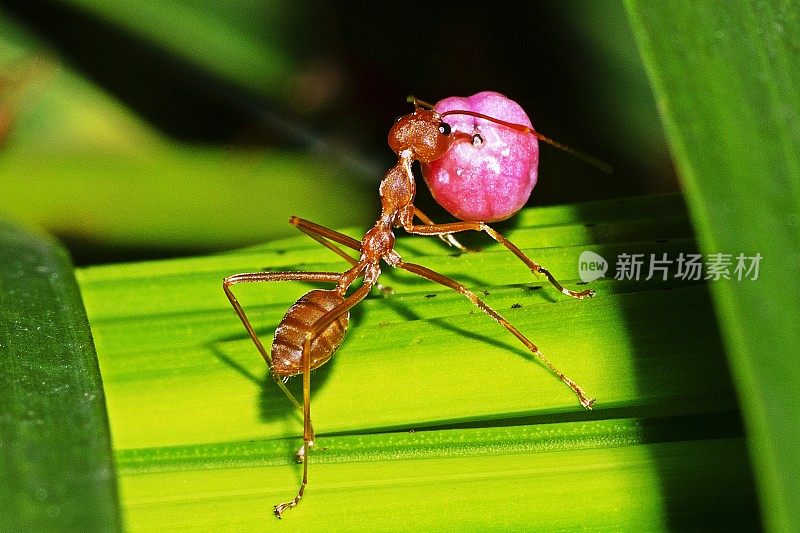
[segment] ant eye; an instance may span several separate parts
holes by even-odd
[[[438,130],[439,132],[444,135],[448,135],[451,133],[451,129],[450,125],[444,122],[443,122],[439,124]]]

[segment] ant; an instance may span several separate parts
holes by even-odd
[[[565,288],[543,267],[530,259],[515,245],[484,222],[464,221],[436,224],[414,205],[415,183],[412,167],[414,161],[427,163],[444,156],[455,143],[468,142],[478,145],[484,141],[480,135],[452,131],[450,125],[443,120],[447,115],[461,114],[475,116],[538,138],[562,148],[559,144],[525,126],[511,123],[471,111],[455,110],[439,113],[429,104],[409,96],[414,108],[412,113],[398,118],[389,132],[388,141],[398,160],[380,182],[381,213],[375,224],[360,241],[328,228],[294,216],[288,221],[300,230],[350,263],[351,267],[344,272],[258,272],[237,274],[224,278],[224,291],[255,345],[267,363],[272,377],[287,396],[303,413],[303,444],[296,456],[303,464],[302,481],[295,498],[274,507],[274,514],[280,519],[283,512],[299,503],[307,486],[309,450],[315,439],[310,412],[311,371],[328,361],[341,343],[348,327],[349,310],[365,298],[377,284],[381,270],[380,261],[449,288],[463,295],[517,338],[575,393],[583,407],[590,410],[595,400],[587,397],[580,387],[556,368],[525,335],[463,284],[421,265],[404,261],[394,249],[394,228],[403,228],[408,234],[437,236],[463,251],[467,251],[453,236],[454,232],[483,231],[518,257],[533,273],[544,275],[553,286],[565,295],[579,299],[594,297],[594,290],[574,291]],[[336,284],[332,290],[314,289],[301,296],[289,309],[275,331],[270,353],[266,350],[231,288],[237,283],[294,281]],[[299,404],[284,384],[288,378],[298,374],[303,375],[303,403]],[[357,261],[339,246],[351,248],[361,254]],[[348,295],[348,290],[360,277],[364,282]],[[423,224],[414,224],[415,216]]]

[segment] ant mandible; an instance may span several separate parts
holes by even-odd
[[[404,261],[394,249],[395,237],[393,229],[401,227],[409,234],[437,236],[465,251],[453,237],[454,232],[483,231],[510,251],[535,273],[544,275],[554,287],[567,296],[579,299],[594,297],[594,290],[574,291],[566,289],[543,267],[530,259],[515,245],[484,222],[468,221],[436,224],[414,205],[415,179],[412,170],[412,162],[428,163],[445,155],[455,143],[468,142],[478,145],[483,141],[481,135],[452,131],[450,125],[443,120],[446,115],[471,115],[561,146],[524,125],[514,124],[473,111],[451,110],[438,114],[430,104],[409,97],[415,111],[397,119],[388,136],[389,145],[398,157],[397,162],[385,175],[380,183],[381,213],[375,224],[360,241],[328,228],[297,217],[290,217],[290,223],[349,262],[352,266],[344,272],[260,272],[236,274],[225,278],[223,284],[224,291],[255,345],[265,360],[276,383],[304,415],[303,445],[296,454],[303,464],[303,477],[298,493],[289,501],[275,506],[274,513],[279,519],[285,510],[296,506],[302,498],[308,479],[308,454],[314,440],[310,411],[310,372],[329,360],[342,341],[348,326],[349,310],[365,298],[377,283],[381,270],[381,261],[457,291],[514,335],[576,394],[583,407],[590,409],[595,400],[588,398],[580,387],[556,368],[531,341],[507,320],[461,283],[423,266]],[[236,283],[292,281],[331,283],[336,287],[330,290],[316,289],[307,292],[289,309],[276,329],[270,353],[265,348],[231,289]],[[301,405],[286,388],[285,381],[296,374],[303,374],[303,401]],[[357,261],[338,245],[358,251],[361,255]],[[347,296],[348,289],[361,277],[363,284]],[[414,223],[415,217],[422,221],[422,225]]]

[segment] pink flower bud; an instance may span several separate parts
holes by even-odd
[[[423,176],[437,202],[455,217],[462,220],[491,222],[510,218],[526,203],[537,181],[538,143],[534,135],[517,131],[506,126],[468,115],[452,114],[442,118],[453,130],[480,135],[484,142],[456,142],[445,155],[427,164],[422,164]],[[439,114],[451,110],[468,110],[516,124],[532,127],[530,119],[518,104],[499,93],[487,91],[468,97],[452,97],[441,100],[434,107]]]

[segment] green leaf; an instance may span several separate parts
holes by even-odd
[[[593,282],[599,296],[588,302],[565,298],[543,281],[531,279],[529,271],[504,248],[487,242],[480,253],[455,256],[438,239],[400,236],[396,248],[401,255],[465,282],[538,344],[545,355],[598,399],[594,412],[584,411],[570,391],[498,326],[457,293],[389,268],[381,280],[396,290],[390,297],[374,294],[353,311],[351,331],[332,361],[312,374],[314,426],[318,437],[310,467],[311,480],[305,501],[285,516],[286,528],[468,528],[472,527],[654,529],[684,526],[758,525],[758,514],[731,385],[706,284],[679,279]],[[253,529],[272,523],[271,506],[290,498],[297,489],[299,469],[291,463],[302,431],[302,419],[272,380],[221,290],[222,277],[238,272],[268,270],[344,270],[345,262],[303,235],[246,250],[208,257],[91,267],[78,274],[92,324],[106,388],[127,522],[132,529],[166,528]],[[523,212],[505,234],[572,287],[580,253],[590,249],[613,262],[619,253],[676,254],[697,251],[680,197],[667,196],[535,209]],[[266,342],[283,314],[309,285],[283,282],[237,287],[237,293]],[[297,394],[298,379],[289,383]]]
[[[797,356],[800,345],[800,293],[793,286],[800,258],[800,41],[797,31],[800,18],[799,4],[789,1],[751,2],[689,2],[663,3],[628,0],[627,5],[685,189],[701,247],[706,254],[721,253],[763,257],[758,283],[721,280],[711,286],[745,418],[767,526],[774,531],[800,530],[800,462],[796,461],[800,440],[800,415],[796,407],[800,401],[800,367]]]
[[[280,526],[296,530],[438,530],[499,529],[548,531],[559,530],[652,530],[699,527],[756,528],[758,515],[747,470],[730,467],[747,461],[743,442],[739,437],[676,441],[664,434],[665,442],[650,443],[647,422],[611,420],[594,423],[551,424],[324,438],[311,466],[311,484],[301,505],[285,514]],[[276,523],[270,505],[286,499],[297,489],[297,471],[284,459],[292,453],[283,442],[252,443],[153,452],[136,458],[160,466],[166,457],[175,462],[167,467],[146,469],[127,464],[128,454],[120,457],[130,528],[145,530],[180,528],[193,529],[258,530]],[[713,496],[721,485],[726,487],[724,502]],[[686,422],[670,427],[681,435],[686,433]],[[242,461],[237,452],[250,460]],[[672,507],[681,511],[671,515]]]
[[[69,260],[61,248],[51,242],[0,220],[0,456],[0,529],[8,531],[77,530],[119,530],[121,526],[102,384],[88,323]]]

